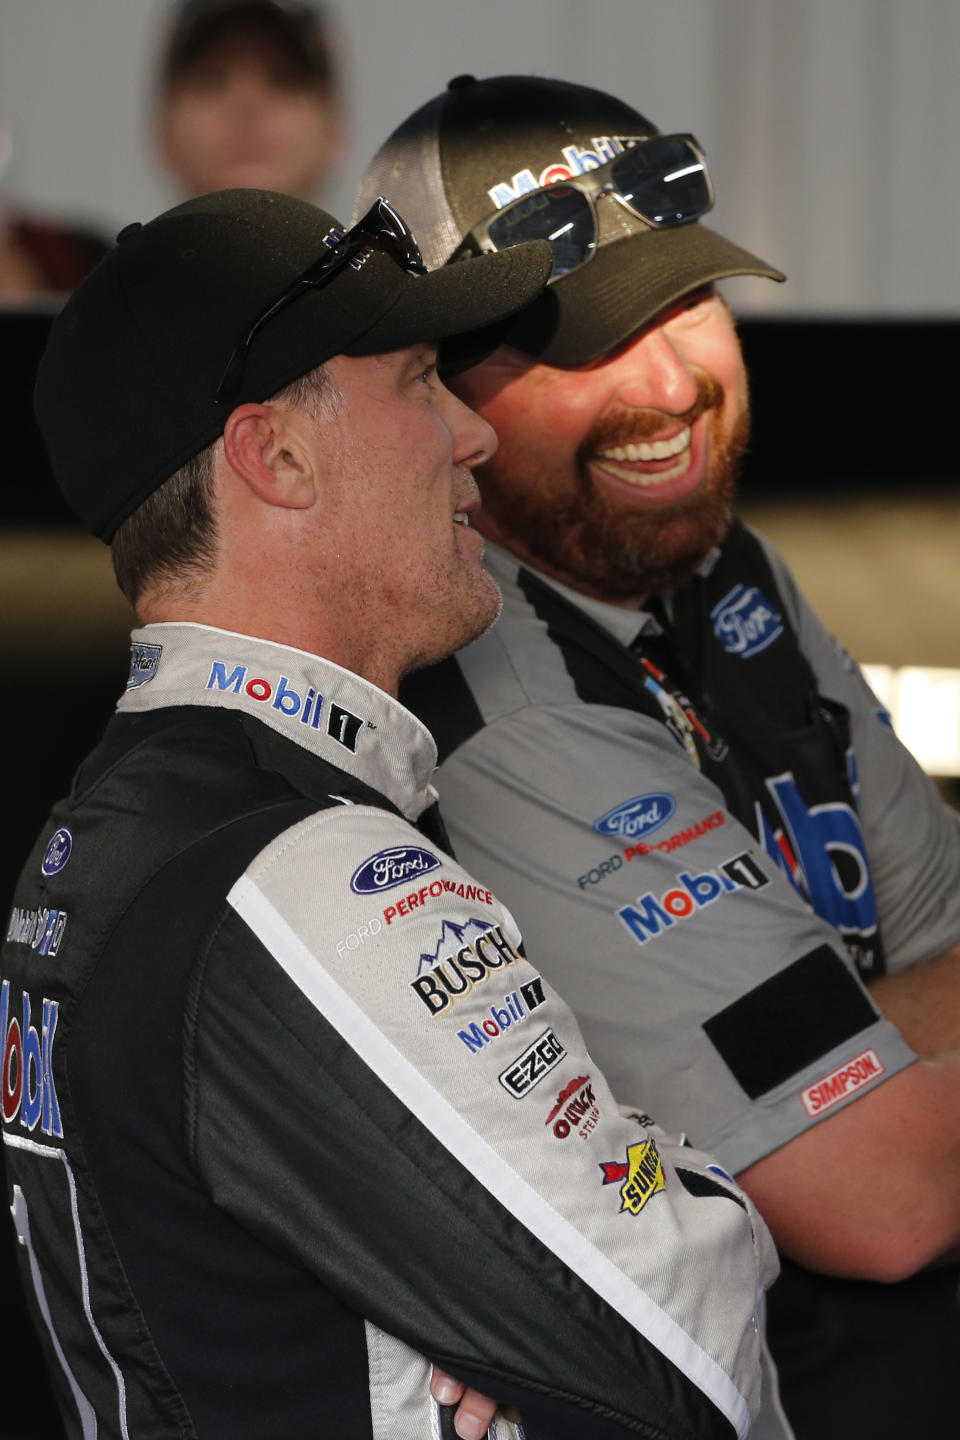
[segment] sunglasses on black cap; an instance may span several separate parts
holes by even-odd
[[[428,273],[411,230],[383,196],[376,199],[368,211],[346,232],[333,231],[324,241],[331,248],[297,277],[253,319],[233,350],[215,394],[215,403],[230,404],[238,393],[251,346],[262,327],[278,313],[306,291],[322,289],[350,264],[359,269],[358,258],[363,251],[373,248],[385,253],[409,273],[421,275]]]
[[[459,247],[456,255],[503,250],[528,240],[545,238],[553,251],[552,282],[587,262],[595,254],[599,225],[596,204],[601,195],[609,195],[631,213],[653,228],[667,228],[693,222],[709,211],[715,201],[704,152],[692,134],[655,135],[638,141],[600,167],[527,193],[474,226]]]

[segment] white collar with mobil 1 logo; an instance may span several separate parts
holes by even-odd
[[[416,819],[435,797],[429,784],[436,764],[436,748],[428,730],[394,698],[350,671],[323,658],[289,646],[193,623],[152,624],[132,632],[130,672],[126,690],[116,707],[121,713],[142,712],[177,705],[240,709],[347,772],[354,774],[392,801],[409,819]]]

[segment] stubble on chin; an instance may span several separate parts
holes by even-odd
[[[455,597],[445,606],[426,629],[423,646],[410,656],[401,673],[401,677],[442,661],[479,638],[491,628],[499,617],[503,601],[500,589],[489,572],[484,570],[462,578],[462,585]]]

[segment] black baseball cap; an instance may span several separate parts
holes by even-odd
[[[243,25],[255,35],[270,35],[293,60],[305,84],[315,84],[324,89],[333,88],[334,68],[329,42],[328,26],[323,10],[300,0],[186,0],[174,8],[160,66],[161,81],[166,87]]]
[[[622,149],[661,131],[632,107],[598,90],[562,81],[536,77],[503,76],[480,80],[465,74],[403,122],[380,147],[361,180],[355,207],[361,212],[375,193],[388,193],[409,220],[429,266],[448,263],[472,228],[525,191],[599,166]],[[599,207],[600,227],[597,248],[589,262],[558,278],[510,327],[507,342],[551,364],[582,366],[624,341],[665,307],[700,286],[729,276],[753,274],[783,281],[783,273],[697,221],[658,230],[613,202]]]
[[[328,250],[329,239],[343,233],[335,218],[306,201],[270,191],[234,188],[187,201],[144,225],[129,225],[118,235],[118,244],[78,287],[54,321],[35,387],[35,410],[57,480],[68,502],[92,531],[105,540],[167,478],[221,435],[231,409],[246,401],[262,401],[333,356],[378,354],[422,342],[440,342],[441,357],[455,369],[461,343],[469,360],[496,347],[500,324],[539,292],[549,274],[550,258],[546,244],[527,245],[428,274],[412,274],[387,253],[371,248],[357,269],[348,264],[322,289],[308,290],[266,322],[250,345],[239,385],[227,405],[215,398],[226,366],[252,321]]]

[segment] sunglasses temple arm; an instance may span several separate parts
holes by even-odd
[[[241,342],[232,353],[218,385],[214,398],[216,403],[222,405],[230,403],[238,390],[244,367],[247,350],[247,343]]]
[[[258,318],[234,349],[219,383],[215,396],[216,403],[228,403],[237,392],[244,371],[247,355],[254,339],[264,325],[304,291],[314,287],[307,281],[301,281],[297,286],[285,294],[265,313]]]

